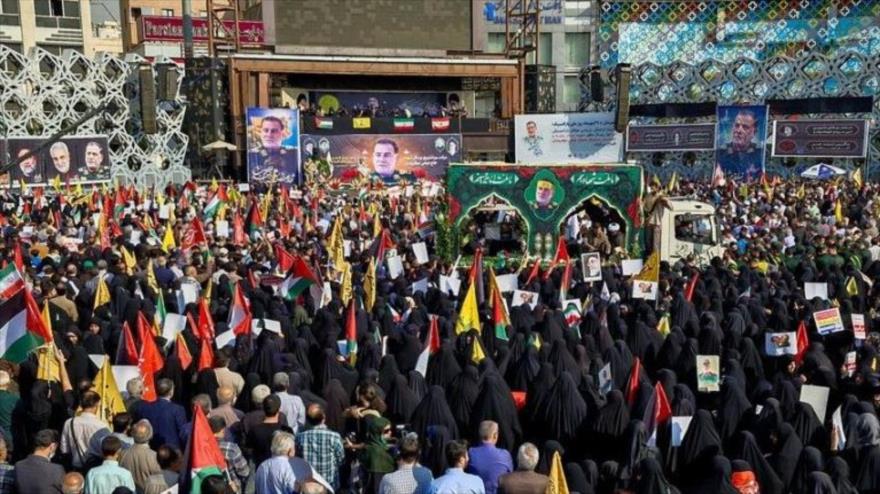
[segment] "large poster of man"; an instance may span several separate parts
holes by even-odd
[[[423,134],[405,135],[387,134],[357,135],[347,134],[345,135],[302,135],[303,159],[316,158],[327,159],[332,163],[334,176],[339,177],[362,175],[379,179],[387,183],[395,183],[401,179],[426,178],[441,179],[444,175],[449,163],[461,161],[461,134]]]
[[[300,184],[299,127],[299,111],[294,109],[246,108],[248,181],[252,183],[271,183]]]
[[[767,132],[768,110],[766,105],[751,105],[747,106],[717,106],[718,130],[716,134],[716,161],[726,175],[748,180],[758,178],[763,174],[765,167],[765,143]]]
[[[624,139],[623,134],[616,131],[614,125],[614,114],[610,112],[600,113],[540,114],[515,115],[515,146],[516,162],[524,164],[600,163],[619,163],[622,158],[623,143]]]
[[[38,138],[23,137],[21,138],[9,138],[7,142],[9,161],[16,164],[9,172],[8,179],[9,186],[13,186],[23,182],[28,185],[45,183],[45,166],[48,159],[48,152],[44,148],[41,152],[39,148],[44,139]]]
[[[107,138],[103,136],[95,136],[91,137],[79,137],[62,140],[67,145],[73,159],[72,164],[77,174],[70,179],[71,183],[75,181],[86,183],[109,181],[111,176],[111,165]],[[55,170],[49,173],[49,180],[53,180],[52,173],[63,173],[52,160]],[[62,182],[66,181],[62,175]]]

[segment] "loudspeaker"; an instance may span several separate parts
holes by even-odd
[[[591,98],[593,102],[604,102],[604,89],[600,66],[594,66],[590,68],[589,81]]]
[[[141,66],[138,70],[140,89],[139,93],[140,97],[141,115],[143,132],[146,134],[154,134],[158,133],[158,129],[156,117],[156,88],[151,67],[147,66]]]
[[[157,77],[159,84],[158,100],[163,101],[172,101],[176,98],[177,92],[177,73],[171,65],[157,65]]]
[[[615,115],[615,128],[617,132],[624,132],[628,126],[630,105],[629,98],[629,90],[631,79],[631,66],[628,64],[618,64],[616,67],[617,95],[617,107]]]
[[[525,103],[526,113],[556,113],[556,75],[555,66],[551,65],[526,65],[525,70]]]

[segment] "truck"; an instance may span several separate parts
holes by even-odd
[[[715,256],[720,257],[724,251],[721,241],[720,230],[715,208],[710,204],[689,198],[672,197],[664,199],[664,204],[658,205],[652,215],[647,220],[646,242],[652,252],[659,251],[660,260],[672,264],[691,255],[699,266],[706,266]]]

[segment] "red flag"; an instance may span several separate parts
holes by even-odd
[[[196,245],[206,243],[207,240],[203,225],[201,221],[198,217],[194,217],[189,227],[185,233],[182,240],[181,245],[181,250],[188,250]]]
[[[688,282],[685,288],[685,297],[688,302],[692,301],[693,294],[696,286],[699,280],[699,272],[695,272],[691,279]]]
[[[293,265],[294,261],[294,256],[289,253],[284,248],[280,243],[275,243],[274,246],[275,253],[277,260],[279,269],[284,273],[287,273]]]
[[[16,267],[20,273],[24,273],[24,264],[23,255],[20,242],[16,242],[14,248],[14,263]]]
[[[660,382],[655,383],[655,398],[653,412],[654,421],[655,425],[660,425],[668,421],[672,416],[672,412],[670,404],[664,388]]]
[[[163,368],[164,362],[155,341],[149,324],[143,314],[139,312],[138,316],[139,336],[141,348],[138,364],[138,368],[141,375],[144,380],[144,393],[143,398],[147,401],[155,401],[157,398],[154,385],[154,374]]]
[[[43,320],[40,308],[33,297],[30,289],[25,288],[26,322],[26,327],[30,333],[34,333],[38,336],[43,339],[45,343],[49,343],[54,340],[52,332]]]
[[[180,362],[182,370],[186,370],[192,363],[193,358],[184,338],[182,333],[178,333],[175,342],[175,353]]]
[[[345,328],[345,336],[347,344],[348,358],[349,362],[354,366],[357,352],[357,325],[355,303],[354,297],[349,304],[349,308]]]
[[[541,261],[539,256],[535,261],[535,262],[532,268],[526,281],[525,286],[527,286],[540,275],[540,263]]]
[[[439,334],[439,317],[436,315],[429,316],[430,320],[428,340],[428,344],[429,354],[433,354],[440,350],[441,344]]]
[[[131,331],[127,320],[125,321],[120,336],[120,340],[116,355],[116,365],[133,365],[138,363],[138,351]]]
[[[810,344],[805,322],[802,320],[798,327],[796,336],[797,342],[797,352],[794,359],[797,364],[800,365]]]
[[[252,316],[249,302],[242,291],[240,283],[236,283],[233,296],[232,307],[230,311],[229,326],[235,335],[245,334],[249,333],[251,329]]]
[[[205,298],[199,298],[198,306],[199,312],[198,320],[197,335],[200,340],[209,339],[213,341],[215,334],[213,321],[207,302]]]
[[[556,252],[553,260],[547,272],[545,272],[544,277],[545,280],[549,278],[557,265],[563,262],[569,262],[570,258],[569,254],[567,250],[567,245],[564,236],[560,235],[558,240]]]
[[[485,300],[483,277],[483,254],[481,248],[477,248],[474,256],[472,265],[469,272],[469,277],[470,283],[476,283],[476,295],[478,303],[483,303]]]
[[[247,244],[247,237],[244,230],[243,220],[240,214],[236,212],[233,219],[233,236],[232,243],[237,246],[242,246]]]
[[[640,380],[641,366],[639,357],[635,357],[628,382],[627,387],[627,393],[626,395],[627,401],[630,406],[634,405],[637,398],[640,384]]]
[[[200,352],[198,366],[198,371],[200,371],[213,368],[214,355],[211,341],[206,338],[201,340],[200,347]]]

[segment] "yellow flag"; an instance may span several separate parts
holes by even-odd
[[[132,275],[136,266],[136,259],[134,255],[126,247],[121,247],[123,259],[126,269],[128,275]]]
[[[376,295],[376,270],[375,261],[372,256],[363,280],[363,285],[365,294],[364,297],[364,305],[367,312],[371,312],[375,303]]]
[[[561,457],[558,451],[553,453],[553,456],[549,476],[549,480],[544,494],[569,494],[569,491],[564,473]]]
[[[836,222],[841,223],[843,222],[844,218],[842,207],[842,205],[840,201],[840,199],[837,199],[835,203],[835,207],[834,211]]]
[[[862,189],[864,182],[862,175],[861,167],[857,167],[851,175],[851,179],[855,184],[858,189]]]
[[[94,310],[101,306],[110,302],[111,300],[109,289],[103,277],[99,277],[98,283],[95,295],[93,310]]]
[[[52,333],[52,326],[48,299],[44,303],[41,314],[41,317],[47,329]]]
[[[670,333],[670,329],[669,316],[667,315],[663,315],[660,320],[657,327],[658,332],[659,332],[665,337]]]
[[[176,248],[176,244],[171,226],[169,224],[166,228],[162,243],[162,248],[167,254],[172,249]]]
[[[327,247],[331,262],[338,271],[345,264],[344,251],[344,240],[342,230],[341,216],[337,216],[332,228],[330,238],[329,236]]]
[[[84,194],[84,190],[82,184],[83,183],[78,183],[75,190],[75,194],[78,196],[83,196]]]
[[[210,186],[210,190],[213,192],[217,191],[219,187],[219,184],[216,178],[212,178],[212,180]]]
[[[368,117],[356,117],[352,119],[352,124],[354,129],[369,129],[371,126],[371,119]]]
[[[677,181],[678,183],[677,173],[678,172],[674,171],[667,186],[666,192],[669,194],[673,193],[673,192],[677,191],[678,186]]]
[[[858,289],[858,285],[854,277],[850,276],[848,279],[845,287],[846,293],[850,296],[854,296],[858,295],[859,291]]]
[[[38,360],[37,379],[47,381],[60,381],[60,365],[55,354],[55,348],[54,343],[37,348],[38,356]]]
[[[475,338],[473,342],[473,346],[472,350],[471,359],[475,364],[479,364],[483,360],[487,357],[486,356],[481,344],[479,338]]]
[[[119,413],[126,412],[125,403],[120,393],[113,374],[109,356],[105,356],[104,362],[99,372],[94,381],[94,390],[101,398],[100,404],[97,413],[98,417],[103,421],[110,424],[113,416]]]
[[[381,234],[382,230],[382,224],[378,214],[377,213],[373,215],[373,238],[377,237]]]
[[[210,278],[207,282],[207,286],[203,291],[202,295],[206,300],[210,305],[212,294],[212,288],[213,284]]]
[[[455,326],[455,333],[460,334],[466,332],[471,329],[475,329],[479,333],[481,333],[481,327],[479,317],[478,307],[476,299],[475,283],[472,281],[469,286]]]
[[[799,200],[803,200],[805,197],[805,187],[803,183],[802,183],[797,191],[796,196]]]
[[[156,276],[152,259],[151,258],[148,262],[146,273],[146,278],[148,286],[156,293],[159,293],[159,288]]]
[[[659,254],[655,250],[644,264],[642,269],[635,278],[638,280],[658,282],[659,280]]]
[[[350,264],[346,262],[343,264],[342,273],[342,278],[340,290],[340,298],[345,306],[348,305],[352,295],[352,277]]]
[[[57,192],[61,191],[62,184],[61,183],[60,175],[56,175],[53,179],[52,181],[52,185],[53,189]]]

